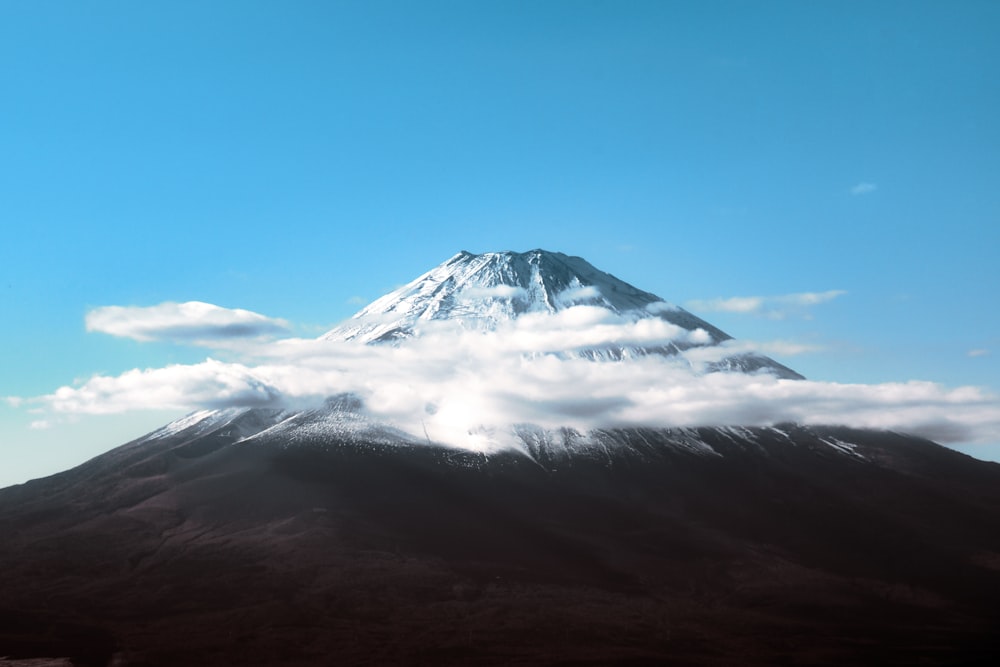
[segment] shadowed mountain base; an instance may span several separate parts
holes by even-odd
[[[319,665],[992,664],[1000,657],[1000,469],[916,438],[867,431],[788,427],[785,432],[756,429],[752,441],[715,429],[699,429],[700,438],[722,456],[697,454],[672,445],[670,431],[615,431],[624,448],[614,454],[535,457],[512,453],[486,456],[435,447],[320,441],[296,444],[237,442],[230,428],[127,445],[66,473],[0,491],[0,657],[69,657],[81,665]],[[854,456],[829,446],[835,438],[855,444]]]

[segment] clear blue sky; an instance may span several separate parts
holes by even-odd
[[[813,379],[868,383],[917,379],[1000,390],[1000,5],[996,2],[223,2],[40,1],[0,3],[0,396],[35,397],[93,375],[205,359],[205,349],[122,339],[84,331],[84,315],[95,307],[197,300],[286,319],[298,336],[316,335],[369,301],[458,252],[543,248],[579,255],[624,280],[691,309],[740,339],[796,341],[822,349],[783,361]],[[39,416],[4,402],[0,407],[0,485],[63,469],[164,422],[164,415],[89,417],[42,431],[27,428]],[[710,312],[689,305],[734,297],[769,297],[830,290],[846,293],[778,319],[778,311]],[[999,448],[980,444],[963,450],[996,457]]]

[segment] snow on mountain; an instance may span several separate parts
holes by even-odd
[[[474,254],[463,251],[406,285],[376,300],[345,322],[322,336],[324,340],[398,344],[444,322],[466,329],[494,330],[527,314],[556,314],[576,306],[588,306],[601,309],[627,320],[661,320],[680,328],[683,334],[672,340],[649,346],[622,341],[580,350],[567,350],[565,354],[583,356],[597,360],[619,359],[649,354],[682,355],[687,349],[717,345],[732,339],[727,333],[681,308],[599,270],[581,258],[539,249],[523,253],[501,252]],[[708,365],[708,369],[749,372],[765,370],[783,378],[801,379],[801,375],[765,356],[745,353],[725,357]]]
[[[489,329],[530,312],[557,312],[573,305],[598,305],[614,312],[641,311],[653,304],[662,304],[662,310],[670,311],[675,309],[654,295],[640,290],[598,270],[581,258],[539,250],[525,253],[501,252],[476,255],[463,251],[410,283],[376,300],[349,320],[322,336],[329,340],[357,340],[363,342],[383,342],[411,336],[419,331],[420,324],[429,320],[459,320],[464,326]],[[692,320],[687,328],[708,327],[707,323]]]
[[[581,258],[542,250],[536,250],[524,253],[504,252],[474,254],[463,251],[406,285],[378,299],[360,311],[349,320],[322,336],[328,340],[353,340],[369,343],[389,342],[418,334],[422,323],[432,320],[459,321],[464,327],[490,329],[527,313],[554,313],[575,305],[596,305],[617,313],[663,314],[667,320],[689,329],[704,328],[717,341],[728,339],[727,335],[703,321],[652,294],[643,291],[597,269]]]

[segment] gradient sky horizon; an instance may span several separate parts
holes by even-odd
[[[101,307],[200,301],[286,320],[295,336],[317,336],[370,301],[457,253],[542,248],[579,256],[624,280],[693,311],[739,339],[796,343],[813,351],[778,359],[812,379],[845,383],[932,381],[947,387],[975,386],[997,395],[1000,363],[1000,75],[1000,4],[993,2],[256,2],[46,2],[0,4],[0,300],[0,477],[0,487],[63,470],[180,416],[175,410],[48,418],[29,400],[94,376],[205,360],[204,347],[118,338],[85,329],[85,316]],[[1000,442],[957,445],[974,456],[1000,461]],[[832,295],[809,303],[801,294]]]

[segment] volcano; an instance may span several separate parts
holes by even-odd
[[[518,421],[491,448],[442,442],[371,411],[364,396],[344,392],[312,405],[273,404],[202,410],[63,473],[0,490],[0,657],[82,665],[550,665],[995,664],[1000,657],[1000,468],[904,433],[810,424],[565,427]],[[802,375],[761,354],[731,351],[731,336],[690,313],[600,271],[580,258],[542,251],[457,255],[324,335],[322,341],[404,348],[443,328],[503,336],[514,323],[583,311],[657,333],[625,339],[586,335],[545,349],[543,356],[595,364],[625,364],[660,357],[706,374],[764,374],[795,383]]]

